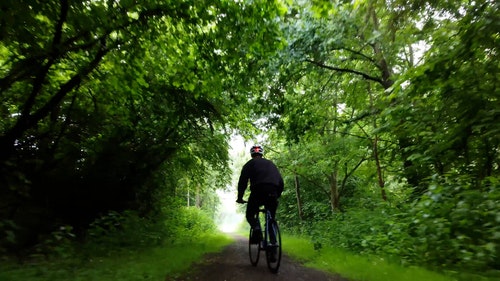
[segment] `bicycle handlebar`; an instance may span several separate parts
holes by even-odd
[[[248,203],[248,201],[244,200],[238,201],[240,200],[236,200],[237,203],[242,204]],[[259,208],[259,209],[258,211],[263,213],[267,212],[267,209],[265,208]]]

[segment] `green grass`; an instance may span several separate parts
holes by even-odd
[[[356,255],[345,251],[329,247],[322,247],[319,251],[315,251],[313,243],[305,239],[285,235],[283,238],[284,251],[289,255],[302,262],[307,266],[338,274],[350,280],[363,281],[386,281],[390,280],[399,281],[451,281],[464,280],[487,281],[498,281],[498,278],[488,278],[483,276],[473,275],[467,275],[460,273],[455,273],[451,276],[441,274],[417,267],[404,267],[381,258]]]
[[[201,259],[204,254],[219,251],[233,241],[226,235],[218,234],[216,235],[203,235],[193,243],[173,245],[137,251],[122,252],[117,255],[86,260],[76,257],[67,260],[20,266],[11,263],[0,266],[0,281],[40,281],[44,280],[51,281],[67,280],[78,281],[113,281],[118,280],[122,281],[143,280],[163,280],[167,277],[177,276],[188,270],[191,264]]]

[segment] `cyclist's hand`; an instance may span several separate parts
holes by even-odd
[[[243,198],[239,198],[235,201],[238,203],[243,204],[248,202],[242,199]]]

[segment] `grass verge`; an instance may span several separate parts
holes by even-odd
[[[452,273],[452,276],[437,273],[418,267],[404,267],[400,265],[392,263],[385,259],[377,257],[369,257],[357,255],[338,249],[323,246],[320,250],[315,250],[314,244],[308,240],[296,237],[284,235],[283,239],[284,251],[293,258],[302,262],[307,266],[315,268],[332,273],[339,274],[347,279],[359,281],[385,281],[389,280],[402,281],[450,281],[465,280],[488,281],[500,281],[498,278],[473,275],[466,275],[458,272]]]
[[[219,251],[225,246],[232,242],[232,238],[222,234],[201,235],[194,243],[170,245],[138,251],[124,251],[117,255],[83,260],[77,257],[69,259],[21,266],[9,263],[0,266],[0,280],[5,281],[50,281],[68,280],[81,281],[113,281],[118,280],[122,281],[143,280],[164,280],[168,277],[174,277],[183,273],[195,262],[201,259],[204,254]]]

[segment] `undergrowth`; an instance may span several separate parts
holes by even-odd
[[[0,270],[0,280],[5,281],[49,281],[69,280],[82,281],[97,280],[101,281],[122,280],[163,280],[174,277],[186,271],[192,263],[198,260],[206,253],[219,251],[232,241],[228,236],[218,233],[212,221],[201,211],[195,208],[181,208],[171,216],[167,216],[165,221],[157,223],[139,217],[134,213],[130,212],[120,213],[111,213],[95,222],[88,231],[89,237],[85,243],[81,244],[69,239],[68,229],[63,229],[53,235],[51,240],[43,245],[43,254],[33,253],[30,257],[23,259],[21,263],[16,259],[4,257]]]
[[[500,264],[497,260],[500,256],[500,192],[498,179],[486,178],[479,189],[468,177],[437,177],[430,182],[428,191],[417,200],[406,200],[407,195],[401,196],[401,199],[390,198],[385,202],[376,197],[366,196],[350,202],[342,212],[331,213],[328,217],[318,220],[313,218],[303,222],[284,221],[284,228],[291,233],[314,240],[314,244],[317,249],[332,247],[363,256],[376,256],[408,268],[417,266],[439,272],[449,272],[459,276],[473,276],[462,280],[482,280],[480,276],[484,276],[485,280],[500,280]]]
[[[447,274],[434,272],[420,267],[406,267],[382,257],[355,254],[342,249],[326,246],[319,246],[307,239],[294,236],[289,236],[285,235],[283,241],[284,250],[289,255],[302,262],[307,266],[323,270],[331,273],[338,274],[351,280],[364,281],[385,281],[389,280],[408,281],[463,281],[467,280],[484,281],[498,281],[500,278],[481,276],[474,274],[470,274],[454,272],[448,272]]]

